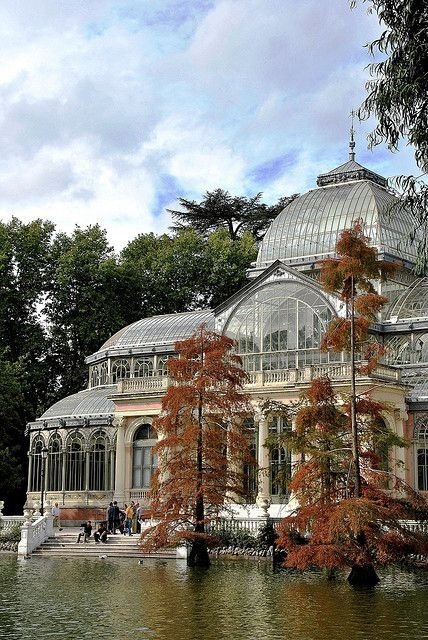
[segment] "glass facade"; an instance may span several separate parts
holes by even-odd
[[[329,354],[320,352],[321,339],[333,314],[332,310],[324,296],[315,289],[303,283],[290,280],[268,284],[243,302],[236,310],[226,326],[226,333],[238,343],[236,349],[243,359],[244,367],[247,371],[258,371],[296,368],[311,364],[328,361]],[[332,354],[335,359],[338,354]]]

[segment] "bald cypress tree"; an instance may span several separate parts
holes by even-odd
[[[233,340],[201,327],[190,338],[176,344],[177,358],[171,358],[167,364],[171,383],[162,402],[162,412],[153,425],[160,437],[156,450],[159,460],[159,467],[154,477],[151,506],[159,523],[143,532],[142,547],[148,550],[185,542],[190,545],[188,560],[189,566],[206,566],[210,564],[207,548],[210,538],[206,527],[227,509],[228,501],[244,495],[244,464],[250,458],[247,433],[242,419],[251,412],[248,399],[242,390],[246,375],[241,366],[239,357],[233,354]]]

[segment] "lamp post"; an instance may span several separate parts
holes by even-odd
[[[48,453],[48,449],[44,446],[41,450],[41,456],[40,479],[41,494],[40,499],[40,515],[43,516],[44,514],[44,500],[45,478],[45,469],[46,461]]]

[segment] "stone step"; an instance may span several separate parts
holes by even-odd
[[[96,557],[105,556],[118,557],[159,558],[176,559],[176,549],[164,549],[156,551],[150,553],[142,552],[139,547],[139,536],[109,536],[107,543],[96,543],[92,538],[88,543],[76,542],[76,533],[58,533],[55,537],[49,539],[34,551],[32,555],[39,556],[72,557]]]

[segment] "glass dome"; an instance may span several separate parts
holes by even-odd
[[[380,253],[414,263],[416,259],[416,244],[413,246],[408,238],[414,227],[412,215],[401,207],[397,198],[385,188],[386,180],[355,162],[351,161],[326,174],[319,176],[318,181],[320,188],[312,190],[296,199],[281,212],[271,225],[262,242],[257,259],[257,266],[262,267],[277,259],[290,263],[300,264],[309,263],[333,255],[339,233],[346,228],[350,228],[356,219],[362,219],[365,224],[365,231]]]
[[[115,406],[113,402],[107,398],[114,392],[115,386],[96,389],[85,390],[64,398],[50,407],[39,419],[41,421],[54,418],[78,417],[87,416],[109,416],[114,414]]]
[[[212,310],[205,310],[156,316],[145,318],[125,327],[108,339],[101,347],[100,351],[115,349],[130,348],[136,348],[149,345],[168,344],[174,344],[176,341],[188,338],[201,324],[206,324],[210,329],[214,329],[214,316]]]

